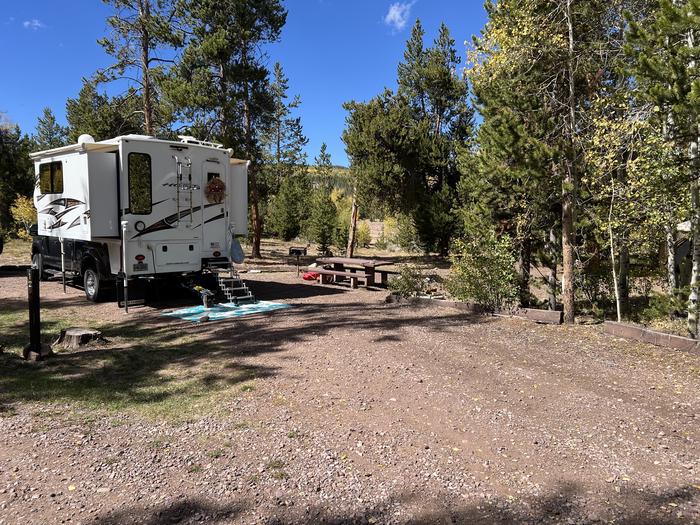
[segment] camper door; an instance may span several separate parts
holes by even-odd
[[[202,257],[219,257],[228,253],[227,238],[227,213],[226,192],[229,182],[226,177],[227,169],[227,158],[219,160],[211,158],[203,163],[203,183],[204,211],[202,227],[203,240],[202,245]]]
[[[188,148],[170,147],[162,142],[154,141],[124,140],[121,147],[122,171],[121,184],[122,205],[124,209],[123,220],[128,221],[126,240],[127,262],[127,271],[129,275],[199,271],[201,267],[201,225],[202,217],[201,173],[188,154]]]

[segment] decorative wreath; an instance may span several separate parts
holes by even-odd
[[[205,188],[205,195],[209,203],[216,204],[223,202],[225,195],[226,186],[224,182],[218,177],[214,177],[211,181],[209,181]]]

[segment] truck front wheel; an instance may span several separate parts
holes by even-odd
[[[90,267],[85,269],[83,276],[83,282],[85,294],[88,300],[94,302],[98,302],[102,296],[101,290],[102,284],[99,274],[94,268]]]

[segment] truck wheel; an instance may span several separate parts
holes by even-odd
[[[48,280],[48,276],[46,272],[44,272],[43,261],[43,256],[39,253],[35,253],[32,257],[32,265],[38,267],[40,275],[40,281],[44,281]]]
[[[93,302],[98,302],[102,296],[101,291],[102,283],[98,272],[90,267],[84,271],[83,278],[84,291],[87,299]]]

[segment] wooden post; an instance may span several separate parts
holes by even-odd
[[[28,296],[29,318],[29,331],[30,333],[29,352],[41,353],[41,337],[40,304],[40,276],[39,269],[34,266],[27,271],[28,283]]]

